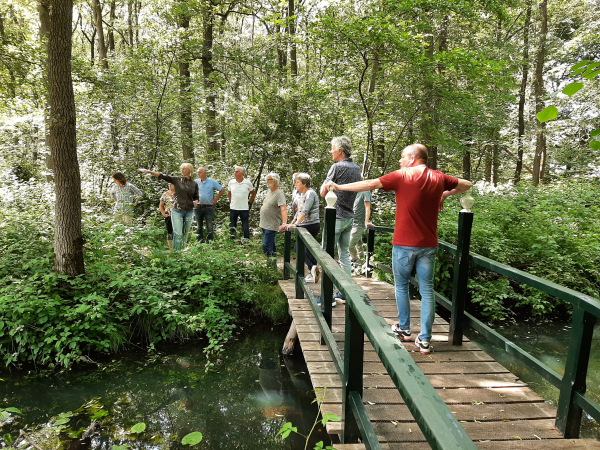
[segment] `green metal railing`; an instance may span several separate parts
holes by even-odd
[[[556,426],[566,438],[578,438],[583,410],[600,423],[600,405],[586,396],[586,380],[594,326],[600,314],[600,301],[596,299],[544,279],[474,253],[469,252],[473,212],[459,212],[458,241],[456,246],[443,241],[439,241],[439,248],[455,256],[452,301],[435,292],[436,302],[451,312],[449,342],[461,346],[464,326],[468,326],[480,333],[548,381],[560,390],[556,422]],[[471,264],[491,271],[565,301],[573,304],[572,328],[564,375],[559,374],[548,366],[464,310],[468,295],[468,280],[469,268]],[[392,269],[388,266],[372,261],[374,250],[376,232],[394,232],[393,228],[368,226],[367,252],[367,267],[374,267],[392,274]],[[418,281],[413,278],[412,283],[418,287]]]
[[[335,227],[335,208],[325,208],[324,250],[304,228],[295,228],[296,240],[296,268],[290,264],[292,231],[285,232],[284,269],[284,278],[295,277],[296,299],[308,298],[320,329],[322,343],[327,346],[342,382],[342,443],[358,442],[359,437],[368,450],[381,448],[363,402],[363,383],[364,337],[366,335],[424,435],[432,449],[465,450],[477,448],[405,348],[398,340],[388,324],[368,296],[350,276],[344,272],[333,258]],[[333,284],[345,295],[345,337],[343,358],[331,331]],[[304,279],[304,253],[307,246],[322,268],[321,293],[321,307],[317,305],[315,297]]]

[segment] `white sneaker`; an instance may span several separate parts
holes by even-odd
[[[305,281],[308,283],[314,283],[315,281],[314,276],[311,274],[310,274],[305,277]]]

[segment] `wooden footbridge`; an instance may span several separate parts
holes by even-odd
[[[342,422],[327,422],[327,432],[340,437],[341,444],[333,445],[339,450],[386,449],[552,449],[600,449],[600,441],[578,438],[582,412],[586,412],[598,421],[600,407],[585,395],[585,380],[595,318],[600,315],[599,301],[476,255],[469,254],[470,218],[462,213],[459,222],[459,241],[457,247],[442,242],[440,248],[456,255],[453,301],[436,294],[438,304],[449,309],[452,316],[449,322],[436,315],[433,327],[432,354],[422,355],[412,343],[401,343],[391,331],[390,324],[397,322],[397,310],[393,286],[370,279],[350,279],[332,258],[333,227],[328,226],[334,213],[326,211],[325,250],[304,230],[296,230],[297,255],[296,268],[290,264],[291,233],[286,233],[284,273],[287,279],[279,283],[287,298],[314,389],[323,389],[322,411],[342,418]],[[458,297],[467,290],[465,268],[469,264],[479,264],[518,281],[531,285],[574,304],[573,333],[564,375],[560,375],[464,311],[464,303]],[[472,327],[505,348],[507,352],[560,388],[559,406],[549,405],[516,376],[463,336],[462,326]],[[304,281],[304,246],[309,247],[323,268],[323,279],[318,285]],[[330,301],[318,307],[314,298],[323,293],[323,298],[331,298],[334,282],[348,301],[333,308]],[[420,328],[420,301],[412,300],[411,305],[411,328],[415,337]],[[369,230],[369,253],[373,252],[374,232],[391,230],[374,227]]]

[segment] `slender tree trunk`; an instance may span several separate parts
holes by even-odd
[[[45,43],[46,57],[44,58],[43,77],[43,81],[45,89],[44,120],[44,145],[47,151],[45,162],[49,174],[46,175],[46,179],[49,183],[54,180],[52,173],[54,169],[54,165],[51,151],[49,145],[49,139],[50,127],[49,120],[50,106],[48,96],[48,63],[47,59],[48,51],[48,42],[50,31],[50,24],[49,3],[45,2],[38,2],[38,11],[40,22],[40,27],[39,31],[40,35],[40,40]]]
[[[295,28],[296,15],[295,4],[294,0],[288,0],[288,30],[290,38],[290,67],[292,76],[295,77],[298,75],[297,57],[297,48],[295,40],[296,26]]]
[[[110,5],[110,20],[109,24],[110,24],[108,31],[108,48],[112,55],[114,55],[115,51],[114,28],[116,17],[116,4],[115,0],[111,0]]]
[[[207,157],[214,160],[220,157],[220,142],[217,130],[217,122],[216,99],[212,77],[214,70],[212,63],[213,35],[213,24],[214,18],[211,3],[208,4],[204,19],[204,35],[202,59],[204,86],[206,98],[205,103],[206,105],[205,130],[207,142]]]
[[[5,63],[11,81],[10,83],[9,90],[12,98],[16,97],[16,92],[15,88],[17,83],[15,77],[14,72],[10,63],[10,62]],[[4,20],[2,11],[0,9],[0,38],[2,42],[0,42],[0,47],[4,42],[6,37],[5,35]]]
[[[100,4],[100,0],[93,0],[94,21],[98,37],[98,51],[99,59],[104,69],[108,69],[107,49],[105,44],[105,40],[104,29],[102,19],[102,9]]]
[[[499,143],[497,139],[496,139],[492,147],[492,181],[494,186],[497,186],[499,179],[500,158],[499,157]]]
[[[523,141],[525,133],[525,125],[524,110],[526,99],[526,92],[529,70],[529,32],[530,28],[532,7],[531,0],[527,0],[527,9],[524,27],[523,52],[522,75],[519,97],[518,122],[518,149],[517,160],[514,178],[514,184],[519,184],[521,177],[521,173],[523,165]]]
[[[134,9],[134,5],[133,0],[129,0],[128,3],[128,27],[129,45],[133,47],[134,34],[133,29],[133,25],[134,17],[133,19]]]
[[[469,150],[465,150],[462,161],[462,178],[467,180],[471,180],[471,151]]]
[[[547,0],[543,0],[539,5],[541,18],[540,41],[537,56],[535,80],[536,115],[545,108],[544,96],[545,98],[545,90],[543,77],[546,48],[547,29]],[[536,118],[537,129],[536,138],[536,147],[533,168],[533,184],[537,186],[541,180],[542,170],[542,161],[546,151],[545,123],[539,123]]]
[[[191,87],[191,80],[189,56],[186,48],[187,34],[182,45],[182,54],[179,63],[180,91],[180,120],[181,140],[183,160],[187,162],[194,162],[193,143],[193,124],[192,120]],[[179,5],[181,9],[179,16],[179,27],[187,31],[190,25],[190,15],[188,11],[188,6],[185,1],[181,1]]]
[[[72,0],[51,0],[50,5],[52,11],[48,44],[48,73],[49,95],[51,108],[49,141],[55,166],[54,172],[56,197],[55,214],[54,259],[54,268],[56,273],[74,276],[84,273],[83,242],[81,226],[81,185],[76,144],[76,114],[71,72],[72,30]]]
[[[428,40],[428,50],[427,55],[429,59],[431,67],[428,71],[427,78],[425,82],[427,98],[425,100],[425,106],[424,110],[425,116],[423,122],[423,143],[428,149],[428,162],[427,164],[430,169],[437,170],[437,146],[435,145],[436,113],[436,107],[437,105],[433,74],[435,70],[434,63],[434,51],[435,53],[433,30]]]
[[[485,158],[484,179],[487,183],[492,181],[492,156],[490,152],[490,148],[487,144],[484,146]]]

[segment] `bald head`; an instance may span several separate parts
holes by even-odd
[[[415,161],[421,164],[427,164],[428,156],[427,148],[422,144],[417,143],[408,146],[402,151],[414,157]]]

